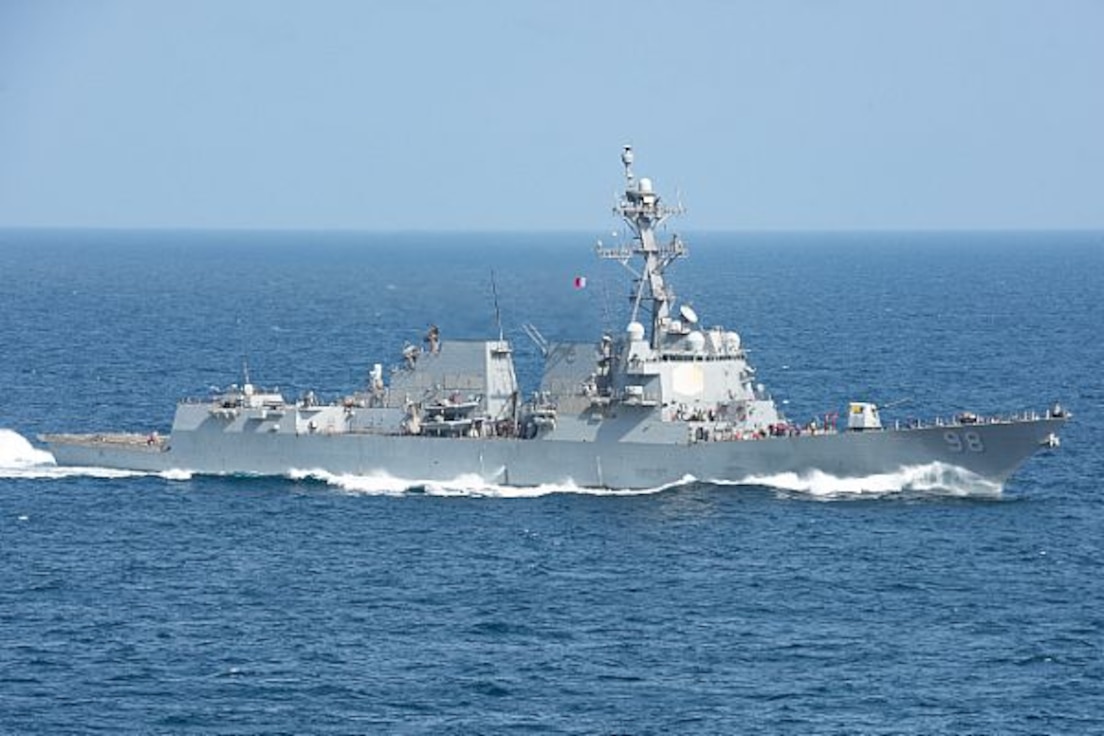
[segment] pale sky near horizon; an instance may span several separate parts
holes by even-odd
[[[600,230],[608,226],[614,195],[621,183],[620,146],[634,144],[639,175],[650,176],[670,199],[679,191],[688,211],[680,227],[697,230],[1006,229],[1104,229],[1104,0],[936,0],[630,1],[280,1],[0,0],[0,226],[487,230]]]

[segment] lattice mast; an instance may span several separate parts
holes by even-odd
[[[632,232],[632,242],[610,249],[598,247],[599,257],[618,261],[634,274],[636,287],[633,299],[632,321],[638,321],[642,305],[650,304],[651,318],[650,342],[653,349],[658,349],[667,326],[675,295],[663,278],[666,268],[678,258],[686,254],[686,247],[676,234],[666,244],[659,244],[655,230],[670,217],[684,212],[681,205],[669,206],[661,202],[661,198],[653,189],[652,181],[647,178],[635,179],[632,167],[634,159],[631,146],[625,145],[621,157],[625,172],[626,186],[623,196],[614,208],[614,213],[621,216]],[[642,268],[639,272],[630,263],[635,255],[642,259]]]

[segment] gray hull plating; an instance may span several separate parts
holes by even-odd
[[[119,468],[158,472],[176,470],[207,474],[285,475],[307,471],[357,475],[383,474],[412,481],[447,481],[470,475],[492,484],[530,486],[551,483],[572,483],[587,487],[650,488],[677,482],[689,476],[703,480],[741,481],[780,474],[819,471],[838,477],[864,477],[937,462],[964,469],[995,482],[1002,482],[1064,424],[1060,418],[1031,421],[799,436],[668,446],[634,442],[600,443],[532,439],[469,439],[342,434],[301,436],[257,433],[229,437],[207,432],[176,432],[164,449],[94,441],[47,442],[59,464]],[[971,432],[970,446],[960,439],[965,432]]]

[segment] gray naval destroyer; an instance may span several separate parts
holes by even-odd
[[[1039,448],[1058,445],[1057,432],[1068,416],[1061,408],[1000,418],[962,414],[951,420],[883,427],[878,406],[865,400],[850,403],[841,422],[837,416],[800,426],[789,421],[756,378],[737,333],[719,326],[705,328],[691,306],[677,306],[664,272],[688,250],[678,235],[661,242],[656,229],[682,208],[665,204],[649,179],[634,176],[632,148],[621,153],[626,187],[614,211],[627,223],[631,237],[620,247],[598,248],[598,256],[619,261],[634,274],[631,315],[623,332],[586,343],[548,343],[534,328],[528,330],[546,359],[540,387],[527,401],[520,396],[510,344],[502,338],[480,341],[443,340],[434,327],[422,346],[408,346],[386,377],[381,363],[372,367],[366,387],[339,401],[323,404],[310,393],[294,402],[246,382],[206,399],[179,402],[170,435],[119,433],[41,436],[60,465],[215,474],[282,475],[319,471],[337,475],[384,474],[416,483],[476,476],[487,484],[525,486],[557,484],[624,489],[660,487],[690,478],[720,482],[739,482],[786,473],[861,478],[937,463],[958,468],[1000,485]]]

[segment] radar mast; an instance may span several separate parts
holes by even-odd
[[[681,205],[672,207],[662,203],[649,178],[636,179],[632,168],[634,160],[632,146],[625,145],[621,157],[624,168],[626,184],[624,194],[614,208],[614,213],[621,216],[628,226],[632,235],[632,242],[606,249],[599,245],[597,250],[599,257],[618,261],[635,275],[636,287],[633,302],[632,321],[639,321],[641,306],[650,304],[651,318],[650,342],[653,349],[658,349],[669,320],[671,306],[675,298],[673,290],[666,284],[663,275],[669,265],[687,252],[685,245],[675,234],[668,243],[659,244],[655,230],[670,217],[684,212]],[[639,271],[629,263],[638,255],[642,261],[642,267]]]

